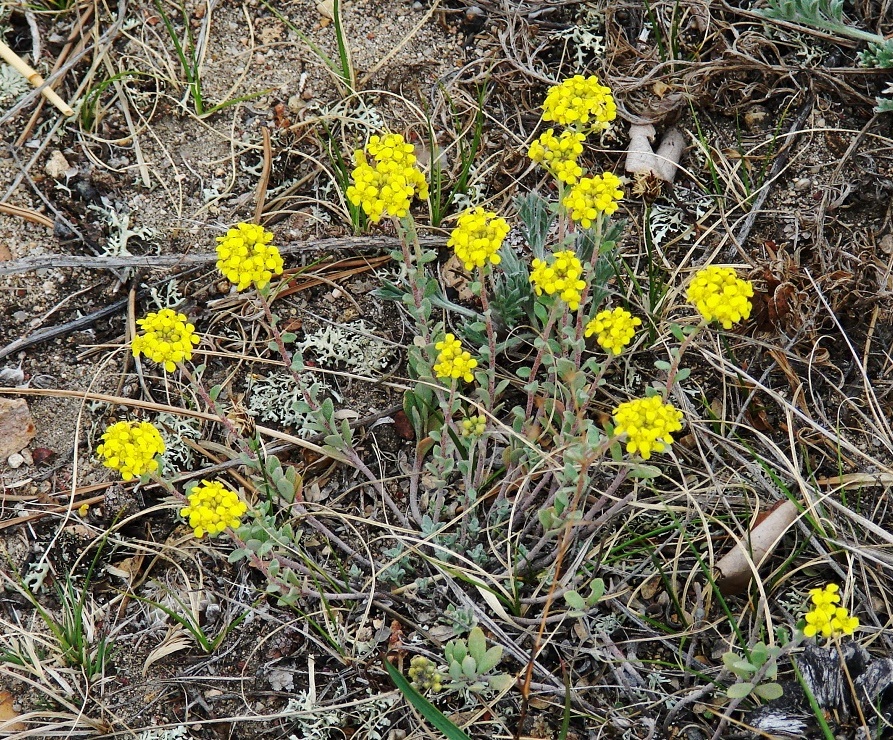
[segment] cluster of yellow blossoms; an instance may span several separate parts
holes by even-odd
[[[102,436],[102,442],[97,448],[97,452],[103,460],[103,466],[119,471],[124,481],[158,470],[157,456],[165,453],[165,446],[160,434],[154,426],[147,422],[121,421],[109,426]]]
[[[697,272],[687,291],[687,299],[698,311],[706,321],[718,320],[726,330],[731,329],[733,324],[750,316],[752,305],[750,299],[754,294],[753,286],[750,282],[739,279],[733,269],[714,266],[711,265]]]
[[[550,295],[557,294],[574,311],[578,309],[582,295],[581,291],[586,287],[585,281],[581,279],[583,272],[583,267],[579,259],[572,250],[555,252],[552,260],[548,263],[537,258],[532,261],[532,269],[530,280],[537,295],[545,294]]]
[[[561,125],[588,128],[595,131],[608,130],[612,121],[616,118],[617,110],[610,88],[600,84],[596,76],[585,77],[577,75],[549,88],[543,107],[543,121],[553,121]]]
[[[193,344],[198,344],[200,340],[196,334],[194,325],[188,322],[186,315],[166,308],[156,313],[150,313],[136,322],[145,332],[135,337],[132,343],[132,351],[135,358],[143,354],[151,360],[164,366],[167,371],[172,372],[176,369],[176,363],[191,359]]]
[[[619,404],[613,413],[615,421],[615,434],[620,435],[627,435],[627,451],[632,454],[638,453],[645,461],[651,457],[652,452],[663,452],[673,441],[671,434],[681,430],[683,414],[670,403],[664,403],[658,395],[646,398],[637,399]]]
[[[385,214],[401,218],[406,216],[413,197],[428,198],[428,185],[421,171],[417,168],[413,145],[406,142],[402,135],[390,133],[382,137],[372,136],[364,150],[355,150],[354,157],[356,167],[352,173],[353,183],[346,189],[346,196],[354,206],[360,206],[372,222],[378,222]],[[372,158],[373,165],[368,162],[367,155]]]
[[[501,258],[497,253],[509,231],[509,225],[504,218],[498,217],[496,213],[478,207],[467,210],[460,215],[448,241],[447,245],[453,248],[458,258],[463,262],[465,269],[470,270],[476,267],[481,268],[488,264],[500,264]]]
[[[442,689],[443,675],[438,671],[434,662],[423,656],[414,656],[411,660],[410,666],[408,674],[413,685],[419,691],[423,693],[430,691],[435,694]]]
[[[852,635],[854,631],[859,625],[859,618],[849,616],[848,609],[836,605],[840,603],[839,587],[835,584],[829,584],[822,588],[811,589],[809,593],[814,608],[805,614],[806,623],[803,632],[806,637],[812,637],[820,635],[825,638],[829,638],[844,635]]]
[[[583,150],[584,133],[568,130],[561,133],[560,137],[554,135],[554,129],[550,128],[531,144],[528,151],[528,155],[531,160],[542,165],[554,175],[559,181],[572,185],[583,175],[583,169],[577,162]]]
[[[585,327],[585,334],[587,338],[595,335],[599,345],[608,352],[618,356],[634,337],[636,327],[642,325],[642,320],[620,307],[610,310],[605,310],[598,313]]]
[[[484,415],[471,415],[461,420],[461,432],[462,436],[467,438],[472,437],[479,437],[486,431],[487,419]]]
[[[191,489],[187,495],[188,505],[180,510],[180,515],[188,520],[189,526],[193,528],[196,537],[200,538],[206,533],[211,537],[218,535],[228,527],[237,528],[241,522],[241,518],[247,511],[247,505],[241,501],[236,493],[226,488],[220,482],[203,480],[200,484]]]
[[[231,283],[235,284],[239,292],[253,284],[259,289],[265,287],[270,281],[273,275],[280,275],[283,271],[283,261],[276,246],[269,243],[273,238],[273,233],[264,230],[260,225],[241,222],[229,230],[225,236],[216,238],[218,242],[217,251],[218,259],[216,266]]]
[[[593,222],[602,214],[611,215],[617,210],[619,201],[623,196],[620,179],[612,173],[606,172],[601,175],[581,179],[573,186],[562,202],[568,212],[571,219],[585,228],[590,228]]]
[[[472,382],[474,378],[471,370],[477,367],[477,360],[471,357],[470,352],[462,350],[461,342],[451,333],[447,333],[442,341],[435,343],[435,349],[439,352],[436,363],[433,367],[433,371],[438,378],[447,379],[462,379],[468,382]]]

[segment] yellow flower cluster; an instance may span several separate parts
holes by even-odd
[[[850,617],[847,609],[836,605],[840,603],[839,587],[835,584],[829,584],[822,588],[811,589],[809,592],[814,608],[805,614],[806,625],[803,630],[804,636],[809,637],[820,635],[827,638],[843,635],[852,635],[854,631],[859,625],[859,619],[855,617]]]
[[[617,110],[610,88],[600,84],[596,76],[585,77],[577,75],[549,88],[543,107],[543,120],[556,122],[561,125],[589,128],[596,131],[606,130],[610,127],[610,123],[616,118]]]
[[[687,299],[698,311],[706,321],[718,320],[725,329],[731,329],[733,324],[749,317],[752,309],[750,298],[754,295],[753,285],[748,281],[739,279],[734,269],[719,267],[711,265],[697,272],[687,291]]]
[[[573,251],[567,250],[554,253],[552,261],[548,263],[538,259],[533,259],[530,280],[537,295],[547,294],[552,295],[556,294],[567,303],[571,310],[578,310],[582,296],[581,292],[586,286],[585,281],[581,279],[583,272],[583,267],[579,259]]]
[[[473,209],[468,209],[459,216],[456,227],[452,232],[447,245],[453,248],[457,256],[463,263],[466,269],[470,270],[474,267],[484,267],[488,262],[495,265],[500,263],[501,259],[497,253],[510,228],[505,219],[499,217],[493,212],[478,207]]]
[[[479,437],[486,431],[487,421],[485,415],[471,415],[461,420],[461,432],[462,436],[467,438],[472,437]]]
[[[423,693],[429,691],[436,693],[442,689],[443,676],[439,673],[434,662],[423,656],[414,656],[411,660],[411,662],[408,674],[414,687]]]
[[[238,292],[248,288],[252,283],[259,289],[265,287],[270,281],[273,275],[280,275],[283,271],[283,261],[276,246],[269,243],[274,235],[258,225],[243,222],[228,230],[225,236],[217,238],[217,250],[218,259],[216,266],[231,283],[235,284]]]
[[[447,333],[442,341],[436,343],[435,347],[439,352],[436,363],[433,368],[435,374],[438,378],[447,379],[463,379],[467,382],[473,381],[473,375],[471,371],[478,365],[477,360],[472,358],[469,352],[462,350],[461,343],[452,333]]]
[[[595,335],[599,345],[608,352],[618,356],[635,336],[635,327],[642,325],[642,320],[620,307],[610,310],[605,310],[598,313],[585,327],[585,337]]]
[[[155,313],[150,313],[136,322],[145,332],[135,337],[132,343],[132,351],[135,358],[142,354],[156,363],[163,364],[166,370],[172,373],[176,368],[176,363],[192,358],[193,344],[198,344],[200,340],[196,334],[194,325],[188,322],[186,315],[167,308]]]
[[[356,166],[352,174],[353,183],[346,190],[347,197],[354,206],[361,206],[371,221],[378,222],[385,214],[401,218],[407,214],[411,200],[416,195],[421,199],[428,198],[428,185],[421,171],[417,168],[413,145],[406,142],[402,135],[390,133],[382,137],[372,136],[364,151],[356,150],[354,156]],[[373,165],[367,159],[367,154],[372,158]]]
[[[541,164],[560,181],[572,185],[583,175],[583,169],[577,162],[583,150],[584,133],[568,130],[562,132],[560,136],[555,136],[554,129],[550,128],[532,143],[528,151],[529,158],[535,162]]]
[[[594,220],[602,213],[609,215],[613,214],[618,208],[618,202],[622,199],[624,194],[621,188],[621,180],[612,173],[606,172],[592,177],[582,178],[573,186],[562,202],[569,213],[571,219],[585,228],[590,228]]]
[[[241,501],[236,493],[226,488],[220,482],[203,480],[201,484],[192,488],[187,495],[188,505],[180,510],[180,515],[188,520],[197,538],[201,538],[206,533],[212,537],[222,532],[228,527],[237,528],[241,522],[241,517],[247,512],[247,505]]]
[[[663,452],[673,443],[672,433],[681,430],[683,414],[670,403],[664,403],[658,395],[621,403],[613,412],[616,435],[628,435],[626,450],[632,454],[638,453],[645,461],[651,457],[652,452]]]
[[[125,481],[159,469],[156,456],[165,453],[165,445],[159,432],[150,422],[121,421],[109,426],[102,436],[102,442],[97,448],[97,454],[101,456],[105,467],[118,470]]]

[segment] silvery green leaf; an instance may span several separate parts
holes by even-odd
[[[754,688],[754,684],[749,682],[740,682],[729,687],[726,693],[727,697],[733,699],[742,699],[748,696]]]
[[[483,659],[486,652],[486,639],[482,629],[479,627],[474,627],[470,632],[468,636],[468,653],[476,662],[480,663]]]
[[[768,701],[776,700],[782,697],[784,692],[782,686],[777,683],[765,683],[755,687],[754,692],[756,694],[761,698]]]
[[[470,679],[476,678],[477,673],[477,664],[475,660],[471,655],[466,655],[462,662],[462,671],[463,675]]]
[[[576,590],[572,590],[564,593],[564,598],[567,604],[573,609],[581,611],[585,610],[586,606],[586,602]]]

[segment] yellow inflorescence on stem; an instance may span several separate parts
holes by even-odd
[[[226,488],[220,482],[203,480],[200,484],[191,489],[187,495],[188,505],[179,511],[181,516],[188,519],[196,537],[200,538],[206,533],[212,537],[222,532],[228,527],[236,528],[240,526],[242,517],[247,511],[247,505],[241,501],[236,493]]]
[[[467,438],[472,437],[479,437],[486,431],[487,419],[485,415],[471,415],[461,420],[461,432],[462,436]]]
[[[128,480],[159,469],[156,456],[165,453],[165,445],[159,432],[150,422],[121,421],[109,426],[102,436],[102,442],[97,448],[97,454],[103,457],[103,466],[120,471],[123,480]]]
[[[567,210],[572,220],[585,228],[590,228],[593,222],[602,214],[612,215],[617,209],[619,201],[623,198],[622,183],[620,179],[612,173],[606,172],[600,175],[580,179],[563,199],[562,203]]]
[[[559,181],[572,185],[583,175],[583,169],[577,162],[583,151],[584,134],[569,130],[562,132],[560,136],[555,136],[554,129],[550,128],[532,143],[528,151],[529,158],[535,162],[541,164],[555,176]]]
[[[477,267],[484,267],[488,262],[495,265],[500,263],[501,259],[497,252],[509,231],[509,226],[505,219],[498,217],[496,213],[478,207],[467,210],[461,214],[447,244],[452,248],[467,270]]]
[[[859,618],[849,616],[848,609],[836,605],[840,603],[839,587],[835,584],[829,584],[822,588],[811,589],[809,593],[814,608],[805,614],[806,623],[803,632],[806,637],[814,637],[820,634],[824,639],[843,635],[852,635],[854,631],[859,625]]]
[[[683,414],[670,403],[664,403],[658,395],[621,403],[613,412],[615,423],[615,435],[627,435],[627,451],[632,454],[638,453],[643,459],[650,459],[652,452],[663,452],[673,443],[672,433],[681,430]]]
[[[269,243],[275,236],[258,225],[241,222],[229,230],[225,236],[216,238],[218,242],[217,251],[218,259],[216,266],[231,283],[235,284],[239,292],[253,284],[259,289],[265,287],[270,281],[273,275],[280,275],[283,271],[283,261],[276,246]]]
[[[435,347],[439,352],[436,364],[432,367],[437,378],[448,379],[463,379],[467,382],[473,381],[473,375],[471,371],[478,365],[477,360],[472,358],[469,352],[462,350],[461,342],[451,333],[447,333],[442,341],[436,343]]]
[[[600,311],[586,326],[585,331],[586,338],[596,334],[596,339],[599,345],[608,352],[618,356],[635,336],[635,327],[642,325],[642,320],[620,307],[610,310]]]
[[[753,285],[748,281],[739,279],[734,269],[719,267],[711,265],[701,270],[696,274],[687,291],[687,299],[707,321],[718,320],[725,329],[731,329],[733,324],[749,317],[752,309],[750,298],[754,295]]]
[[[378,222],[385,214],[401,218],[406,215],[413,197],[428,198],[428,185],[421,171],[417,168],[413,145],[406,142],[402,135],[390,133],[382,137],[372,136],[364,150],[356,150],[354,154],[355,168],[352,173],[352,184],[346,189],[346,196],[353,205],[361,207],[371,221]],[[373,159],[371,165],[367,155]]]
[[[176,363],[192,359],[193,344],[198,344],[200,340],[196,334],[194,325],[188,322],[186,315],[167,308],[155,313],[150,313],[136,322],[145,332],[135,337],[132,343],[132,351],[135,358],[143,354],[152,361],[163,365],[167,371],[172,372],[176,369]]]
[[[537,259],[533,259],[530,280],[537,295],[557,295],[566,302],[571,310],[578,310],[582,295],[581,291],[586,287],[585,281],[581,279],[583,272],[583,267],[579,259],[573,251],[567,250],[554,253],[552,261],[548,262]]]
[[[430,691],[433,693],[439,692],[442,688],[443,677],[439,672],[434,662],[423,656],[414,656],[411,660],[410,667],[408,672],[412,685],[419,691],[423,693]]]
[[[610,88],[600,84],[596,76],[585,77],[577,75],[549,88],[543,107],[543,121],[553,121],[561,125],[589,128],[596,131],[607,129],[616,117],[617,110]]]

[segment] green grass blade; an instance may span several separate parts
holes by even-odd
[[[449,740],[471,740],[469,736],[453,723],[430,702],[418,692],[404,676],[385,658],[382,662],[395,685],[412,705],[417,710],[436,728]]]

